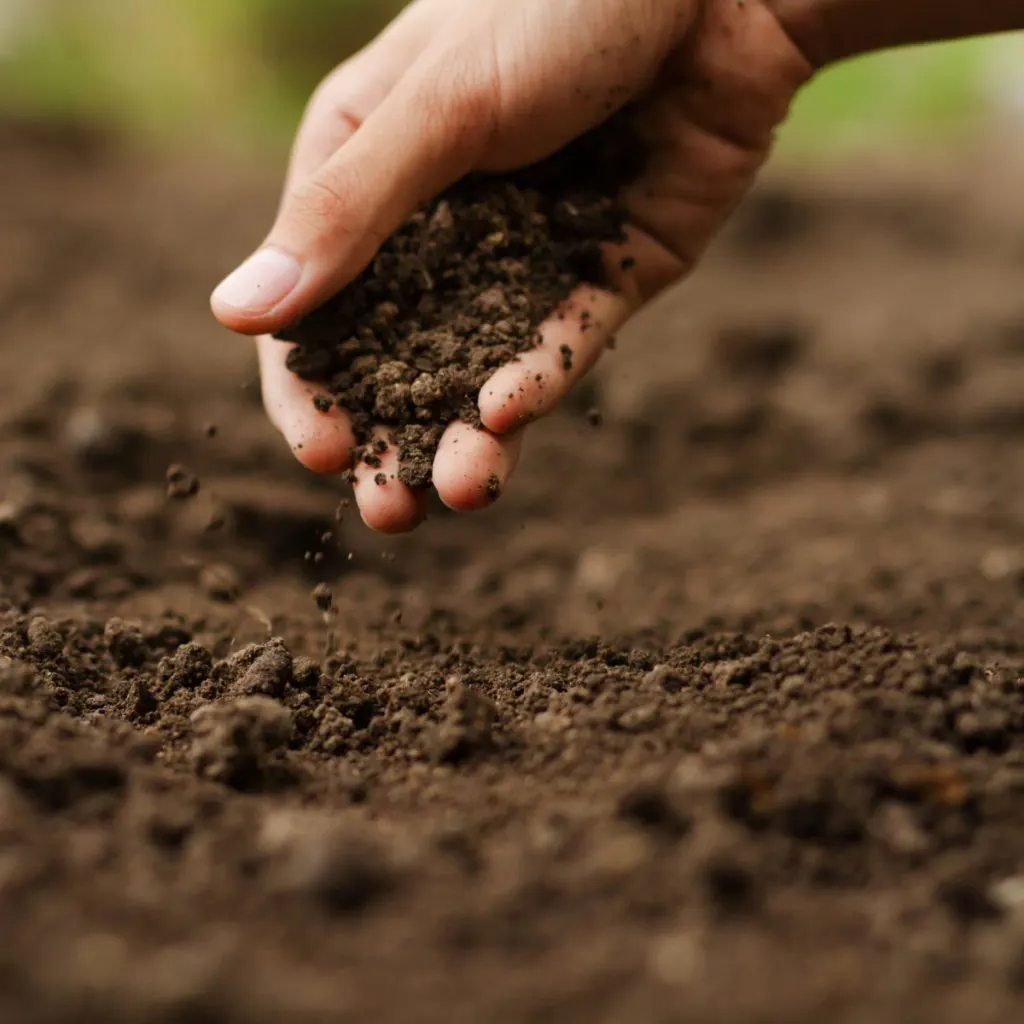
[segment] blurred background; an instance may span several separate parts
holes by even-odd
[[[158,143],[214,144],[248,153],[283,148],[311,89],[329,68],[370,38],[403,4],[398,0],[0,0],[0,103],[9,110],[36,115],[101,118],[128,133]],[[1024,121],[1024,42],[1019,36],[925,48],[898,55],[886,54],[851,63],[825,74],[804,96],[779,143],[783,155],[832,154],[852,148],[914,144],[956,145],[965,134],[1016,118]]]

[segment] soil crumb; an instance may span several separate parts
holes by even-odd
[[[326,583],[320,583],[313,590],[312,595],[315,603],[322,613],[329,613],[333,604],[333,594],[329,587]]]
[[[200,491],[200,482],[198,477],[183,466],[175,464],[168,467],[166,475],[168,499],[181,501],[195,497]]]

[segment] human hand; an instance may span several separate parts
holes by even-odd
[[[287,345],[270,337],[342,289],[369,263],[379,246],[419,204],[473,171],[508,171],[542,159],[628,104],[636,111],[637,129],[651,155],[646,171],[624,194],[629,215],[628,242],[607,260],[613,292],[584,288],[572,301],[590,311],[590,330],[581,330],[579,318],[551,319],[541,328],[541,345],[497,371],[481,390],[479,405],[484,431],[459,422],[449,426],[434,460],[433,483],[443,501],[457,511],[488,505],[497,479],[502,488],[517,463],[524,424],[550,411],[605,350],[608,337],[648,299],[687,273],[751,184],[795,93],[813,70],[764,0],[523,0],[417,0],[374,43],[333,72],[314,95],[298,135],[278,218],[262,249],[214,292],[213,309],[224,325],[257,338],[267,414],[304,465],[317,472],[338,473],[348,467],[355,439],[344,411],[317,412],[312,400],[317,390],[286,370]],[[380,467],[355,466],[357,502],[365,522],[384,533],[405,531],[423,519],[426,497],[398,481],[393,448]],[[564,370],[564,346],[571,348],[571,371]],[[388,481],[381,487],[371,481],[382,470]]]

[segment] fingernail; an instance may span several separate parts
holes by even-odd
[[[301,275],[301,267],[295,258],[277,249],[267,247],[257,252],[224,280],[213,292],[213,303],[238,311],[256,315],[270,311],[285,299],[298,285]]]

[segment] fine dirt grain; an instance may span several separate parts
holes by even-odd
[[[341,484],[304,474],[274,435],[260,410],[250,347],[211,326],[204,296],[273,209],[273,185],[209,167],[142,162],[88,135],[6,126],[0,134],[0,187],[20,201],[2,207],[0,305],[0,1019],[22,1022],[656,1022],[755,1024],[1007,1024],[1020,1020],[1024,989],[1024,474],[1024,320],[1020,190],[981,178],[836,182],[767,185],[693,281],[647,317],[557,416],[535,429],[520,473],[495,508],[468,519],[437,509],[416,536],[388,542],[333,514]]]

